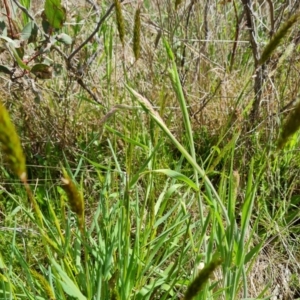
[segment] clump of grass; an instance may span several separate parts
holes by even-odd
[[[294,25],[299,18],[300,14],[296,14],[291,17],[290,17],[288,21],[285,22],[282,26],[276,33],[271,40],[267,45],[264,50],[259,61],[259,64],[261,64],[265,63],[267,59],[271,56],[272,52],[276,49],[282,39],[287,33],[290,28]]]
[[[125,29],[124,20],[122,13],[120,1],[119,0],[115,0],[114,2],[115,4],[116,16],[117,26],[119,34],[119,36],[123,46],[124,46]]]
[[[288,117],[288,118],[283,126],[280,137],[278,141],[277,149],[282,149],[287,142],[290,137],[299,129],[300,125],[300,117],[299,119],[300,113],[300,101],[299,101],[295,108],[293,112],[292,111]]]
[[[68,198],[71,209],[77,216],[80,229],[83,230],[84,224],[84,202],[82,194],[78,189],[74,182],[72,180],[69,176],[65,169],[63,168],[62,173],[63,171],[63,175],[62,180],[63,184],[62,186],[66,193]]]
[[[133,50],[135,57],[136,60],[138,60],[140,56],[140,40],[141,26],[140,11],[140,7],[138,7],[135,13],[134,25],[133,36]]]
[[[16,131],[15,127],[11,121],[9,114],[4,106],[0,101],[0,139],[2,151],[4,152],[5,156],[10,168],[14,174],[18,176],[23,182],[26,182],[27,175],[26,174],[26,165],[25,158],[19,137]]]

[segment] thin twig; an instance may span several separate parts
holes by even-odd
[[[238,14],[236,5],[235,1],[233,1],[233,5],[236,19],[236,23],[235,40],[233,46],[231,57],[230,66],[230,72],[232,71],[234,63],[235,56],[238,44],[238,40],[240,31],[241,23],[243,19],[245,13],[245,9],[242,13],[240,17],[238,17]]]
[[[219,79],[219,82],[218,82],[216,87],[213,93],[211,94],[206,97],[205,98],[202,102],[202,104],[198,110],[192,114],[192,118],[193,116],[198,123],[199,123],[196,117],[197,115],[198,114],[207,106],[211,99],[213,99],[216,94],[221,86],[223,81],[222,79]]]
[[[17,6],[19,8],[33,21],[34,21],[34,17],[32,16],[31,15],[27,9],[25,8],[27,7],[22,6],[17,0],[13,0],[13,1]]]
[[[260,57],[259,48],[258,44],[256,40],[256,34],[255,27],[252,16],[253,16],[251,0],[242,0],[246,16],[247,25],[249,32],[250,36],[250,40],[254,62],[255,71],[254,78],[254,86],[255,98],[252,110],[250,114],[250,124],[254,124],[259,114],[259,110],[262,94],[262,88],[264,79],[263,75],[264,65],[260,65],[259,60],[260,62]]]
[[[6,16],[8,21],[10,32],[12,38],[15,38],[15,34],[14,30],[16,29],[14,24],[11,19],[11,14],[9,6],[7,2],[7,0],[4,0],[4,4],[6,12]],[[17,33],[17,30],[16,31]]]
[[[188,31],[190,19],[192,12],[193,6],[195,2],[194,0],[190,3],[188,10],[188,13],[186,18],[185,31],[185,39],[188,39]],[[182,52],[181,67],[184,67],[185,63],[186,55],[186,44],[184,44]],[[205,36],[205,40],[207,38],[206,34]],[[210,0],[206,0],[208,1]]]
[[[99,16],[100,15],[99,10],[100,10],[98,4],[91,0],[86,0],[93,8],[96,12]]]
[[[68,64],[69,65],[70,65],[71,59],[88,43],[89,43],[98,32],[101,26],[107,18],[108,18],[112,11],[115,5],[113,4],[111,4],[111,5],[107,11],[104,15],[99,21],[95,29],[85,41],[70,54],[67,60]],[[123,0],[119,1],[121,2],[125,1]]]
[[[90,96],[99,104],[102,106],[105,106],[97,97],[85,84],[82,79],[83,78],[78,77],[76,81],[77,81],[77,82],[83,89],[87,91]]]

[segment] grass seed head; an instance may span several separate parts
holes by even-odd
[[[117,26],[119,34],[120,39],[124,47],[125,28],[124,21],[124,19],[122,13],[120,1],[119,0],[115,0],[114,3],[115,3],[116,17]]]
[[[288,140],[300,127],[300,101],[299,101],[296,106],[294,110],[290,113],[286,121],[283,126],[280,137],[278,141],[277,149],[280,149],[284,147]]]
[[[50,285],[44,276],[39,273],[33,269],[30,270],[30,271],[33,276],[41,285],[45,292],[49,298],[51,300],[55,300],[56,298]]]
[[[269,57],[270,57],[272,53],[277,47],[282,39],[287,33],[290,28],[294,25],[299,18],[300,16],[300,14],[295,14],[286,21],[276,33],[271,40],[266,46],[263,52],[259,61],[259,65],[260,63],[261,65],[266,62]]]
[[[11,169],[15,175],[17,175],[23,182],[26,181],[26,165],[25,158],[19,137],[13,124],[11,120],[8,112],[2,103],[0,101],[0,139],[2,151],[3,151]]]
[[[214,271],[221,263],[221,259],[214,256],[214,257],[210,263],[202,269],[201,269],[196,277],[192,282],[188,288],[185,294],[184,300],[190,300],[197,296],[201,290],[202,290]]]
[[[63,184],[62,186],[65,191],[67,195],[70,206],[72,211],[77,215],[79,222],[80,227],[82,230],[84,223],[84,201],[81,193],[78,189],[74,182],[71,179],[67,173],[65,169],[63,169],[63,176],[62,180]]]
[[[138,60],[140,56],[140,42],[141,26],[140,11],[140,7],[138,7],[135,13],[134,25],[133,40],[133,50],[135,57],[136,60]]]

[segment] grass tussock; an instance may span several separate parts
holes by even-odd
[[[6,163],[0,165],[0,240],[0,299],[144,299],[271,299],[298,299],[300,294],[299,275],[299,188],[299,106],[296,102],[300,83],[298,16],[294,14],[293,2],[282,6],[281,2],[253,4],[252,22],[247,22],[242,3],[229,1],[82,1],[71,1],[66,10],[66,21],[58,29],[48,28],[38,12],[54,6],[28,0],[21,5],[3,0],[2,46],[0,50],[0,94],[10,113],[0,105],[0,139]],[[260,111],[255,128],[249,129],[249,115],[256,95],[254,75],[258,57],[253,57],[246,23],[251,24],[258,55],[262,41],[269,41],[271,28],[273,37],[262,52],[260,63],[264,65],[263,83],[260,87],[261,98]],[[282,148],[292,136],[288,151],[274,151],[275,147]],[[281,126],[281,119],[291,107],[295,108]],[[42,78],[36,70],[49,72],[48,78]],[[279,43],[287,46],[283,52],[278,48]],[[205,262],[206,266],[201,271],[196,268]],[[215,257],[214,252],[222,256],[222,261]],[[71,210],[65,209],[66,198]],[[65,166],[60,181],[61,165]],[[22,185],[15,175],[24,180]]]

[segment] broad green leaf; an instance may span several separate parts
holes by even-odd
[[[7,67],[3,65],[0,65],[0,72],[7,74],[11,75],[9,74],[11,74],[11,70]]]
[[[57,40],[57,41],[61,42],[67,45],[71,45],[72,43],[72,38],[68,35],[64,33],[59,34],[56,38]]]
[[[38,78],[45,79],[53,78],[52,77],[52,69],[49,65],[41,63],[37,64],[35,64],[31,69],[31,73],[35,74]]]
[[[38,31],[38,29],[36,23],[32,21],[30,21],[30,22],[26,24],[21,33],[21,35],[20,39],[23,41],[29,40],[28,41],[28,43],[35,42],[37,37]]]
[[[59,0],[46,0],[45,2],[44,11],[47,19],[49,23],[53,28],[57,29],[61,29],[66,18],[66,12],[65,8],[61,5],[61,1]]]
[[[79,289],[66,273],[56,261],[52,259],[51,261],[54,266],[59,274],[61,278],[60,282],[64,290],[69,296],[74,297],[80,300],[87,300],[87,298],[83,295]]]
[[[25,64],[19,56],[16,50],[17,49],[15,49],[11,47],[10,46],[10,49],[13,53],[14,57],[16,60],[20,68],[21,68],[25,70],[30,70],[30,67]]]
[[[1,35],[6,36],[7,36],[7,27],[5,22],[3,18],[0,18],[0,29]]]
[[[160,169],[156,170],[153,170],[152,172],[165,174],[166,175],[170,177],[184,182],[194,189],[194,190],[198,191],[198,188],[196,184],[190,179],[184,175],[176,171],[168,169]]]
[[[18,40],[13,40],[9,38],[4,36],[0,36],[0,39],[2,39],[6,41],[7,42],[7,46],[12,53],[20,68],[27,70],[30,70],[30,67],[25,64],[20,57],[16,49],[20,47],[20,41]]]
[[[50,24],[47,20],[48,19],[43,19],[42,22],[42,27],[45,33],[48,34],[51,29],[51,25]]]
[[[20,46],[20,41],[18,40],[13,40],[10,38],[6,36],[0,35],[0,39],[2,39],[7,42],[8,42],[8,45],[15,48],[19,48]]]

